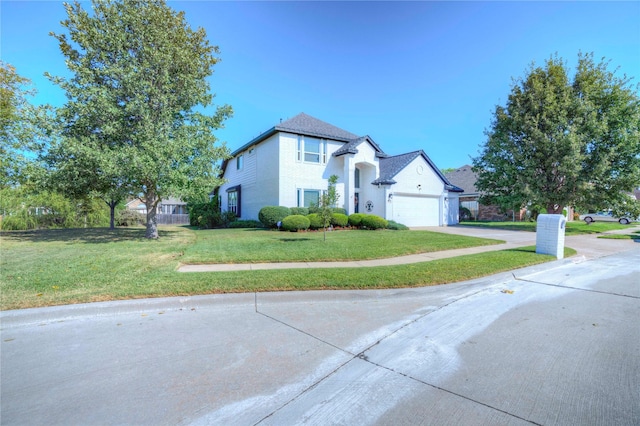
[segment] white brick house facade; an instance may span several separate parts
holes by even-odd
[[[270,129],[232,153],[232,158],[223,163],[222,167],[225,183],[214,191],[220,196],[222,211],[235,211],[241,219],[257,219],[259,210],[266,205],[278,205],[290,207],[306,207],[327,189],[329,176],[338,175],[337,191],[339,195],[338,206],[350,213],[371,213],[410,226],[447,226],[458,222],[458,194],[462,190],[450,184],[422,150],[396,156],[387,156],[369,136],[360,137],[304,114],[300,114]]]

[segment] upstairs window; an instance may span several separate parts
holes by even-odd
[[[317,139],[309,138],[305,138],[304,145],[304,161],[316,163],[320,163],[321,147],[321,142]]]
[[[238,155],[240,156],[236,157],[236,169],[238,170],[242,170],[243,166],[243,155]]]
[[[328,141],[324,140],[322,142],[322,163],[325,164],[327,163],[327,142]]]

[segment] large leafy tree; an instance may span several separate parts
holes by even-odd
[[[52,150],[60,161],[54,163],[57,169],[64,169],[63,164],[68,164],[66,176],[81,175],[77,185],[102,193],[105,199],[113,201],[124,193],[140,195],[147,205],[147,238],[158,238],[156,218],[157,206],[161,199],[170,196],[189,198],[218,185],[218,161],[228,155],[227,147],[217,144],[213,133],[232,112],[229,106],[217,107],[212,114],[205,114],[213,99],[207,79],[218,61],[218,47],[209,45],[204,29],[191,30],[182,12],[175,12],[162,1],[108,0],[92,0],[92,13],[83,10],[79,2],[65,5],[68,17],[62,24],[70,34],[55,34],[73,78],[50,77],[66,91],[68,101],[60,111],[63,130],[59,145]]]
[[[550,57],[542,67],[532,65],[524,78],[514,80],[506,106],[496,106],[491,128],[487,133],[487,139],[479,156],[474,159],[474,169],[478,174],[477,188],[484,193],[482,202],[500,205],[505,209],[523,207],[529,203],[544,206],[548,213],[560,213],[565,205],[581,208],[611,208],[637,213],[638,206],[627,194],[640,184],[640,102],[637,90],[626,76],[619,77],[608,69],[608,61],[594,62],[592,54],[579,54],[575,76],[570,80],[565,63],[558,57]]]

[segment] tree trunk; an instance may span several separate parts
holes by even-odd
[[[157,219],[156,215],[157,211],[157,196],[153,193],[149,193],[145,198],[145,203],[147,210],[147,215],[146,232],[145,237],[151,239],[158,239]]]
[[[108,204],[110,208],[110,230],[114,230],[115,228],[115,211],[116,201],[115,203],[112,199]]]
[[[115,228],[115,208],[120,200],[116,200],[110,199],[109,200],[103,199],[104,202],[109,206],[110,210],[110,230],[114,230]]]
[[[547,205],[546,208],[548,214],[562,214],[563,208],[563,206],[555,205],[557,204],[551,204],[551,203]]]

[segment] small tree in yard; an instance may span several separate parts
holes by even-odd
[[[328,180],[328,188],[326,193],[320,195],[317,214],[321,218],[323,225],[323,240],[326,241],[326,231],[331,222],[333,210],[339,198],[335,187],[338,179],[337,175],[331,175]]]
[[[77,184],[79,192],[99,192],[105,201],[115,203],[125,194],[138,196],[145,201],[147,213],[146,238],[158,238],[156,217],[157,207],[161,199],[173,196],[189,199],[197,198],[198,192],[206,191],[220,183],[218,162],[229,154],[225,146],[216,146],[213,133],[232,112],[229,106],[219,107],[207,116],[213,97],[207,80],[217,62],[218,48],[209,44],[204,29],[191,30],[183,13],[173,11],[164,1],[92,0],[92,13],[83,10],[81,3],[65,4],[68,18],[61,23],[70,34],[51,34],[57,39],[72,78],[49,77],[66,92],[67,102],[59,111],[62,137],[52,151],[58,160],[51,165],[60,171],[68,170],[67,177],[76,174],[84,177]]]

